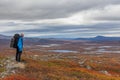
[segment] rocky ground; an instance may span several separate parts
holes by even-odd
[[[0,74],[0,78],[3,78],[10,75],[15,74],[17,73],[17,69],[20,69],[18,68],[23,69],[25,68],[25,63],[21,62],[17,62],[15,61],[15,57],[13,56],[9,57],[8,57],[2,60],[1,60],[0,64],[1,62],[0,67],[4,68],[4,71]]]

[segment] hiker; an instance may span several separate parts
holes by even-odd
[[[23,49],[23,40],[24,34],[22,32],[20,36],[20,34],[14,34],[14,35],[11,39],[10,46],[11,48],[15,48],[16,50],[16,61],[19,62],[21,61],[21,56]]]
[[[16,61],[19,62],[21,61],[21,56],[23,49],[23,40],[24,34],[22,32],[21,34],[18,38],[17,41],[16,45],[17,43],[16,50]]]

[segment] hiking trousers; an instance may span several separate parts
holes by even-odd
[[[18,46],[16,49],[16,61],[19,62],[21,61],[21,57],[22,51],[19,51]]]

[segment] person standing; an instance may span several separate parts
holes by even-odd
[[[17,62],[21,62],[21,57],[23,49],[23,40],[24,34],[22,32],[21,34],[18,38],[16,42],[17,43],[16,48],[16,60]]]

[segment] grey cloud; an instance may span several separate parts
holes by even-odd
[[[94,18],[95,20],[102,21],[120,21],[120,16],[118,15],[119,16],[114,16],[110,15],[112,16],[103,16]],[[119,14],[119,13],[118,12],[118,14]]]
[[[64,36],[69,37],[73,36],[71,37],[77,37],[82,36],[80,37],[93,36],[101,35],[112,34],[120,34],[119,30],[120,31],[119,25],[120,25],[120,24],[117,24],[111,23],[112,24],[106,23],[103,24],[89,25],[84,26],[86,25],[66,25],[62,26],[64,25],[60,26],[45,26],[41,29],[42,28],[35,29],[19,30],[6,31],[5,33],[9,33],[11,34],[16,33],[20,33],[22,32],[26,34],[35,34],[39,36],[39,38],[41,34],[43,34],[42,37],[44,36],[44,37],[48,36],[51,37],[49,36],[53,37],[58,36],[62,37]],[[38,24],[37,25],[38,27]],[[51,33],[53,34],[50,34]]]
[[[27,35],[30,34],[30,35],[34,34],[39,36],[60,37],[84,37],[102,35],[119,34],[120,29],[119,27],[120,25],[119,20],[120,22],[120,17],[119,13],[113,12],[111,10],[115,11],[114,10],[116,7],[108,9],[108,13],[106,7],[106,6],[113,5],[120,5],[120,0],[59,0],[61,1],[55,0],[1,0],[0,3],[0,26],[1,30],[0,34],[3,34],[12,35],[15,33],[19,33],[23,32]],[[77,14],[78,12],[80,13],[85,12],[85,16],[82,14],[79,15],[82,16],[83,16],[84,20],[83,21],[84,25],[71,25],[67,24],[65,25],[60,23],[65,23],[68,19],[72,19],[70,21],[74,23],[74,18],[71,18],[72,16]],[[95,21],[99,21],[97,22],[99,23],[92,24],[94,25],[85,24],[84,21],[88,21],[89,23],[89,17],[90,17],[90,21],[94,20]],[[62,22],[60,19],[60,22],[55,19],[59,19],[61,18],[67,18],[66,20]],[[93,14],[95,9],[100,14]],[[75,18],[75,20],[80,18],[82,18],[78,16],[78,18]],[[42,22],[37,22],[37,20],[41,21]],[[49,20],[54,20],[50,22],[49,21]],[[104,21],[103,22],[99,22],[100,21]],[[104,22],[105,21],[107,21],[109,22]],[[118,21],[118,23],[115,22]],[[79,19],[78,22],[79,24]],[[3,27],[3,32],[2,30]]]
[[[55,0],[43,0],[45,1],[39,0],[10,0],[11,1],[7,0],[1,0],[0,5],[1,6],[0,9],[0,19],[9,20],[36,20],[47,19],[51,19],[62,18],[70,16],[80,11],[85,10],[92,8],[101,7],[105,6],[109,4],[119,4],[120,2],[119,0],[59,0],[61,1]]]
[[[14,26],[20,25],[18,24],[20,23],[11,22],[2,22],[4,23],[0,23],[0,26],[9,26],[7,27],[11,26],[9,27]]]

